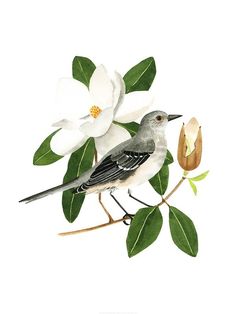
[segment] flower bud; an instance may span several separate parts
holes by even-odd
[[[180,132],[178,148],[178,161],[180,165],[184,170],[188,171],[196,169],[199,165],[201,160],[202,150],[202,138],[201,127],[200,127],[196,118],[193,118],[187,123],[186,127],[183,123],[183,125]]]

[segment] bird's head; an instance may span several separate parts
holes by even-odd
[[[141,125],[153,129],[151,130],[155,130],[159,129],[160,130],[165,128],[168,122],[178,118],[182,116],[183,115],[171,114],[168,115],[168,114],[162,111],[154,111],[147,114],[143,117],[141,121]]]

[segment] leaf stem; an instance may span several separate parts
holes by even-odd
[[[103,206],[104,206],[101,201],[101,199],[99,199],[99,201],[101,204],[104,210],[108,216],[109,217],[109,221],[106,223],[90,227],[82,229],[66,232],[59,233],[58,235],[63,236],[72,235],[86,232],[98,229],[115,224],[126,220],[131,219],[127,216],[116,220],[114,220],[111,216]],[[175,193],[185,180],[186,178],[184,175],[175,186],[165,198],[162,198],[162,201],[156,205],[154,205],[158,207],[168,202],[165,202]]]
[[[184,181],[186,178],[184,175],[172,190],[171,190],[169,194],[167,194],[167,196],[163,198],[161,202],[156,205],[156,206],[160,206],[165,203],[166,203],[166,202],[176,191],[181,185]]]

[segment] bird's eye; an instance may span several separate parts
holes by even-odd
[[[162,116],[160,115],[159,114],[156,118],[157,121],[161,121],[162,120]]]

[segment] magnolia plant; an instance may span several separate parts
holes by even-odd
[[[151,95],[148,91],[138,91],[125,95],[126,86],[123,79],[119,73],[115,72],[112,79],[109,77],[106,69],[102,64],[94,69],[88,84],[88,89],[80,82],[74,79],[61,79],[58,90],[59,94],[57,98],[65,101],[60,101],[70,113],[71,119],[65,118],[53,124],[53,126],[61,128],[52,138],[50,144],[52,151],[59,155],[63,155],[74,152],[84,144],[88,138],[94,138],[96,151],[101,155],[105,155],[108,151],[114,147],[114,141],[118,144],[130,138],[129,132],[124,128],[116,124],[116,122],[131,122],[143,116],[153,101]],[[77,56],[74,61],[74,67],[79,61]],[[74,77],[79,77],[75,70],[74,71]]]
[[[58,122],[53,123],[53,127],[59,128],[49,135],[38,148],[34,155],[33,161],[34,165],[49,165],[70,154],[68,165],[63,181],[65,183],[79,176],[90,168],[98,160],[98,156],[104,155],[113,147],[135,135],[139,126],[136,120],[142,117],[149,110],[153,100],[149,90],[156,75],[155,61],[153,57],[149,57],[131,68],[123,77],[118,72],[108,75],[106,68],[102,65],[97,66],[88,58],[76,56],[73,61],[72,66],[73,78],[60,79],[57,98],[65,113]],[[169,166],[174,160],[169,150],[162,168],[150,181],[150,185],[161,197],[161,201],[156,205],[139,209],[130,223],[127,238],[127,249],[129,257],[133,256],[145,249],[157,239],[162,226],[162,215],[159,208],[165,203],[169,208],[169,220],[171,236],[175,244],[183,251],[192,256],[196,256],[198,249],[197,232],[191,219],[175,207],[166,202],[187,178],[195,194],[198,192],[194,181],[199,181],[207,177],[208,171],[196,177],[188,177],[189,171],[196,169],[200,165],[202,150],[202,138],[201,131],[196,118],[192,118],[187,125],[183,125],[180,133],[178,151],[178,161],[184,172],[182,177],[176,186],[165,196],[169,179]],[[71,223],[75,221],[79,214],[86,196],[82,194],[74,194],[71,190],[63,191],[62,200],[62,205],[65,218]],[[131,219],[127,216],[114,220],[104,205],[100,193],[97,198],[108,217],[109,221],[103,224],[79,230],[61,233],[59,235],[66,235],[85,232]]]

